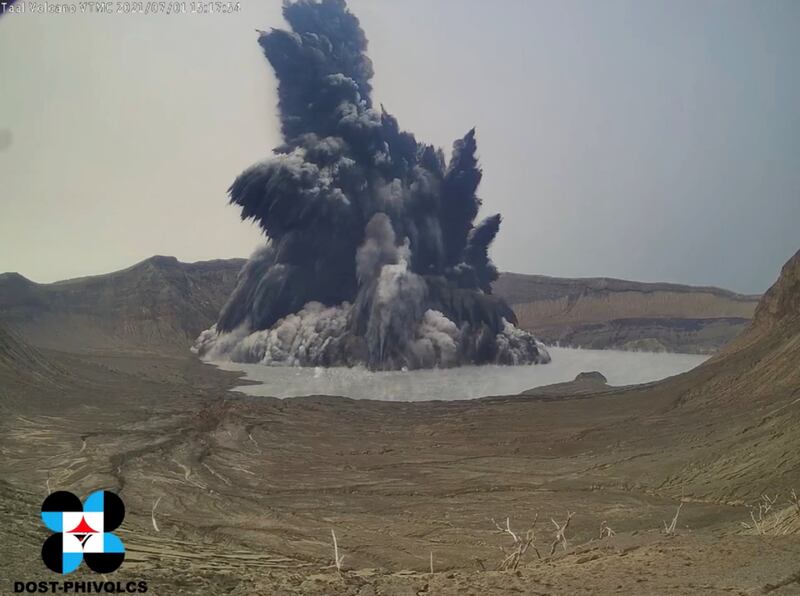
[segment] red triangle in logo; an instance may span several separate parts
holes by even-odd
[[[83,534],[88,533],[96,533],[96,530],[92,529],[88,524],[82,515],[81,521],[77,527],[68,532],[71,533],[79,533]]]

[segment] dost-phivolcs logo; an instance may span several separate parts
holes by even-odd
[[[58,491],[51,494],[42,503],[41,516],[45,525],[55,533],[49,536],[43,544],[41,554],[43,561],[48,568],[57,573],[68,574],[77,569],[83,559],[89,568],[98,573],[110,573],[119,568],[124,560],[125,550],[122,541],[111,532],[120,526],[125,516],[125,508],[121,498],[114,493],[100,490],[90,494],[83,503],[72,492]]]

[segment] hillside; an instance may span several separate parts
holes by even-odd
[[[571,279],[509,273],[503,273],[494,286],[495,293],[505,298],[517,315],[520,326],[534,332],[545,342],[596,348],[612,348],[704,353],[712,353],[738,335],[747,326],[759,298],[712,287],[701,287],[664,283],[646,283],[604,278]]]
[[[59,375],[65,374],[65,370],[51,361],[38,350],[29,345],[16,335],[0,325],[0,379],[11,378],[33,381],[49,381]]]
[[[16,273],[0,274],[0,321],[24,337],[28,342],[39,347],[70,351],[131,350],[186,351],[197,335],[215,320],[220,308],[235,285],[236,276],[244,261],[239,259],[209,261],[186,264],[172,257],[155,256],[121,271],[47,284],[37,284]]]
[[[752,322],[743,333],[700,368],[727,372],[733,376],[736,389],[729,395],[719,391],[719,381],[715,387],[715,400],[719,402],[728,399],[751,403],[759,400],[772,401],[777,391],[784,390],[800,398],[800,305],[800,250],[782,267],[780,276],[759,301]]]
[[[746,344],[757,338],[763,338],[773,333],[782,338],[790,338],[800,333],[800,250],[782,267],[780,278],[776,282],[765,294],[756,308],[753,325],[738,343]]]
[[[235,285],[243,259],[182,263],[173,257],[155,256],[121,271],[40,285],[17,273],[0,273],[0,320],[35,346],[68,351],[138,350],[177,353],[187,349],[199,333],[213,323]],[[758,299],[719,289],[656,283],[642,283],[602,278],[570,279],[503,273],[494,289],[512,305],[522,327],[532,330],[545,342],[594,348],[612,348],[712,353],[746,328]]]
[[[748,502],[766,493],[788,495],[791,490],[800,490],[800,452],[796,449],[800,440],[800,397],[800,250],[783,267],[780,276],[758,304],[752,324],[737,338],[716,355],[695,370],[654,385],[643,392],[651,400],[662,394],[671,396],[671,403],[645,425],[642,449],[664,443],[663,452],[649,454],[637,465],[646,467],[649,461],[657,474],[647,473],[651,482],[662,490],[679,490],[696,498],[732,502]],[[800,518],[793,518],[792,532],[800,532]]]
[[[517,395],[470,400],[408,403],[313,396],[281,400],[230,394],[235,375],[202,364],[185,351],[175,357],[141,354],[59,354],[34,350],[70,370],[56,384],[31,381],[17,370],[40,356],[13,336],[0,351],[17,376],[0,374],[0,510],[19,523],[0,528],[0,548],[9,577],[48,578],[38,559],[42,532],[36,516],[44,490],[72,490],[85,495],[102,485],[122,495],[126,505],[125,546],[130,560],[115,575],[120,580],[147,578],[156,593],[219,594],[531,594],[798,594],[800,549],[800,505],[790,499],[800,486],[800,252],[786,264],[778,281],[764,296],[747,331],[699,368],[659,382],[629,387],[609,387],[599,374],[580,374],[576,380]],[[537,521],[534,547],[514,571],[497,571],[513,542],[499,524],[523,533]],[[346,560],[342,574],[331,568],[331,529]],[[562,523],[573,519],[561,547],[551,522]],[[764,494],[775,507],[762,512]],[[664,530],[678,510],[673,532]],[[760,531],[752,523],[764,513]]]

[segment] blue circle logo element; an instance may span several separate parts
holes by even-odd
[[[125,550],[122,542],[112,531],[120,527],[125,515],[125,507],[120,497],[111,491],[97,491],[89,495],[83,503],[72,492],[58,491],[49,495],[42,504],[41,515],[43,523],[54,533],[45,540],[42,549],[42,560],[48,568],[57,573],[68,574],[77,569],[84,560],[89,568],[98,573],[110,573],[119,568],[124,560]]]

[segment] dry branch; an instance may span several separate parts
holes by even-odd
[[[601,540],[605,537],[609,538],[615,536],[616,532],[608,526],[607,521],[602,521],[600,527],[600,532],[599,537]]]
[[[762,494],[756,506],[750,507],[750,515],[752,522],[752,526],[748,526],[760,535],[764,535],[768,533],[768,516],[778,498],[777,493],[774,498],[770,498],[767,494]],[[770,525],[774,526],[777,524],[773,523]]]
[[[535,516],[530,529],[526,532],[524,538],[512,530],[510,524],[510,518],[507,517],[505,527],[498,524],[493,518],[492,521],[500,534],[509,534],[513,542],[512,547],[508,550],[502,549],[506,556],[498,565],[499,570],[516,570],[522,558],[531,547],[539,559],[541,559],[540,553],[534,544],[535,540],[535,529],[538,519],[538,511]]]
[[[157,524],[155,517],[155,510],[161,499],[160,495],[155,501],[151,509],[151,519],[153,527],[156,532],[160,532],[160,530]]]
[[[675,534],[678,518],[684,501],[681,501],[678,506],[674,517],[669,525],[664,521],[664,528],[665,534],[670,535]]]
[[[339,574],[342,575],[342,564],[344,559],[344,555],[339,556],[339,551],[337,539],[335,533],[333,529],[331,529],[331,533],[333,541],[334,551],[334,564]]]
[[[796,515],[800,515],[800,500],[795,490],[791,490],[789,500],[785,507],[774,508],[780,495],[778,494],[771,498],[767,494],[763,494],[755,504],[748,506],[751,523],[742,522],[742,526],[747,530],[763,536],[773,536],[785,534],[791,531],[791,524],[784,523],[787,517],[796,511]]]
[[[557,545],[560,543],[565,551],[567,550],[568,544],[565,533],[575,512],[569,512],[568,510],[566,520],[562,525],[555,521],[557,520],[550,518],[556,529],[553,542],[550,551],[550,556],[554,555]]]

